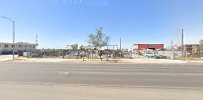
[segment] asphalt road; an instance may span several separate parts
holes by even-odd
[[[57,63],[11,63],[5,62],[7,63],[0,63],[0,82],[21,83],[39,83],[62,84],[72,84],[99,85],[122,86],[126,86],[157,87],[183,87],[203,88],[203,64],[172,64],[168,65],[160,64],[106,64],[79,64]]]

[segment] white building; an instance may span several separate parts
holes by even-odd
[[[15,52],[19,52],[19,51],[23,52],[28,51],[32,51],[36,49],[37,44],[26,43],[25,41],[25,43],[21,42],[19,42],[15,44]],[[14,47],[13,43],[1,43],[0,41],[0,54],[6,53],[7,54],[13,53],[12,52]]]

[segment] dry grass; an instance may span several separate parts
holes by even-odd
[[[203,61],[203,59],[195,57],[189,57],[188,60],[193,61]]]

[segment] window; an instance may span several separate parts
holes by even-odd
[[[5,48],[8,48],[10,46],[7,44],[5,44]]]

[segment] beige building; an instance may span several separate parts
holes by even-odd
[[[15,44],[15,52],[16,52],[22,51],[20,52],[28,51],[32,51],[36,49],[37,44],[25,43],[27,42],[23,43],[25,42],[19,42]],[[1,43],[0,41],[0,54],[2,54],[6,53],[7,54],[12,53],[14,46],[12,43]]]
[[[189,53],[193,56],[202,56],[203,54],[203,46],[198,44],[188,44],[184,46],[184,51],[187,51]]]

